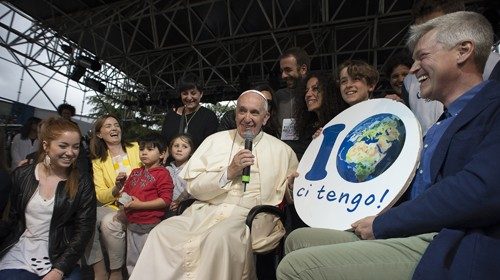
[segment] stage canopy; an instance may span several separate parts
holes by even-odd
[[[202,77],[206,84],[204,102],[214,102],[233,99],[243,90],[260,83],[269,83],[276,89],[280,87],[280,72],[277,58],[286,49],[293,46],[302,46],[312,57],[311,69],[333,72],[336,65],[347,59],[353,58],[365,60],[381,69],[388,57],[404,49],[405,37],[411,21],[410,8],[414,1],[402,0],[194,0],[188,1],[134,0],[24,0],[3,2],[12,10],[2,17],[12,17],[12,24],[1,23],[1,28],[7,30],[10,35],[3,38],[0,44],[15,56],[19,65],[40,64],[82,85],[86,88],[119,100],[134,110],[141,110],[147,106],[153,112],[163,112],[177,97],[176,85],[182,74],[193,73]],[[14,28],[15,17],[22,17],[32,20],[32,25],[24,29]],[[483,1],[466,1],[472,10],[485,11],[487,3]]]

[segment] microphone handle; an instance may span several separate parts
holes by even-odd
[[[245,149],[252,151],[252,140],[250,139],[246,139],[245,142]]]
[[[250,166],[248,166],[244,168],[242,172],[242,182],[245,183],[245,184],[250,182]],[[245,139],[245,149],[252,151],[252,140],[248,139]]]

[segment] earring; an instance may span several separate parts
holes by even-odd
[[[49,158],[48,154],[46,154],[43,161],[43,164],[48,168],[50,167],[51,161],[50,156]]]

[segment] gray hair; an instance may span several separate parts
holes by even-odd
[[[436,38],[437,42],[442,43],[445,47],[450,49],[462,42],[467,41],[471,41],[475,44],[474,60],[477,67],[482,72],[491,51],[491,47],[493,43],[493,32],[492,27],[486,18],[480,14],[473,12],[460,11],[453,13],[447,14],[433,19],[419,25],[411,25],[407,45],[412,53],[418,41],[427,33],[433,30],[437,30]]]
[[[267,98],[259,91],[255,90],[248,90],[242,93],[241,93],[238,99],[242,96],[249,93],[257,94],[259,96],[263,98],[263,102],[262,105],[266,113],[267,111],[268,113],[269,107],[267,102]]]

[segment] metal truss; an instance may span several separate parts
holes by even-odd
[[[23,69],[20,80],[17,102],[20,98],[23,80],[29,78],[36,84],[38,88],[25,104],[31,105],[36,95],[43,94],[52,105],[54,110],[61,101],[54,103],[52,94],[45,89],[49,82],[57,82],[65,85],[66,89],[62,102],[66,102],[68,87],[83,92],[84,98],[87,93],[92,90],[80,83],[73,82],[69,78],[73,70],[75,58],[81,56],[93,58],[95,55],[82,48],[75,48],[73,52],[67,54],[60,49],[63,44],[69,46],[76,45],[71,40],[60,35],[53,30],[28,16],[14,7],[6,5],[5,13],[0,14],[0,46],[8,51],[9,56],[0,58],[1,59],[19,66]],[[91,78],[104,83],[108,89],[104,92],[100,93],[119,104],[123,103],[131,93],[145,92],[146,88],[130,78],[124,73],[112,65],[103,63],[102,68],[99,72],[86,71],[80,82],[85,78]]]
[[[3,24],[0,27],[9,31],[10,36],[3,38],[0,44],[20,58],[16,63],[22,64],[24,57],[31,62],[23,64],[29,69],[32,64],[41,64],[57,72],[68,75],[68,62],[73,58],[58,49],[62,42],[74,46],[78,51],[107,63],[103,71],[87,74],[107,84],[106,94],[143,109],[147,107],[149,113],[161,113],[170,101],[178,97],[175,88],[180,77],[187,73],[195,73],[205,81],[206,86],[204,98],[206,103],[234,99],[241,90],[252,84],[268,82],[275,87],[279,86],[279,72],[278,57],[286,49],[293,46],[303,47],[312,57],[311,69],[334,72],[336,65],[347,59],[353,58],[362,59],[380,68],[390,56],[404,48],[405,36],[411,21],[410,10],[413,1],[403,0],[180,0],[173,1],[155,0],[91,1],[46,0],[23,0],[12,4],[37,19],[29,30],[17,31]],[[39,53],[29,53],[30,45],[36,45],[44,50]],[[48,57],[48,62],[37,58],[42,55]]]

